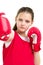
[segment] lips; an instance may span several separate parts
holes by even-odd
[[[21,27],[19,28],[25,29],[25,27]]]

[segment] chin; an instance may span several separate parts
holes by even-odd
[[[22,29],[22,30],[19,31],[23,33],[24,32],[26,32],[26,31]]]
[[[26,29],[22,28],[19,28],[18,30],[23,33],[24,32],[26,32]]]

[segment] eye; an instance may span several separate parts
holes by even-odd
[[[30,23],[30,21],[28,20],[25,21],[28,23]]]

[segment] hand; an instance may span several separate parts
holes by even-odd
[[[9,38],[9,34],[11,33],[11,27],[9,22],[7,18],[2,16],[4,13],[0,13],[0,40],[5,41]]]
[[[33,38],[33,42],[31,43],[36,44],[37,42],[37,35],[36,34],[32,34],[31,37]]]
[[[31,41],[32,45],[34,51],[39,51],[40,50],[41,38],[41,34],[38,28],[34,27],[30,28],[28,32],[28,36],[29,36],[31,40],[32,37],[32,43]]]

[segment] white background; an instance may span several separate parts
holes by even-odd
[[[6,16],[9,20],[11,24],[12,29],[15,23],[15,17],[18,10],[20,8],[24,6],[26,6],[31,7],[34,11],[35,17],[34,18],[34,22],[33,26],[37,26],[40,30],[42,35],[42,40],[43,38],[43,0],[0,0],[0,12],[5,12],[6,14]],[[43,65],[42,62],[43,64],[43,39],[41,42],[41,49],[40,53],[41,63],[40,65]],[[3,65],[2,58],[2,49],[3,43],[4,42],[0,41],[0,65]]]

